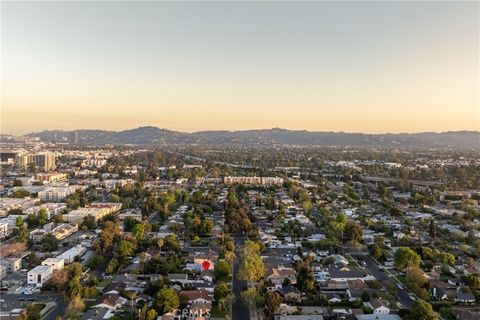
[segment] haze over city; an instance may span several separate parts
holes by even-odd
[[[480,1],[472,1],[63,1],[1,1],[0,157],[0,320],[480,320]]]
[[[1,83],[1,132],[16,135],[48,129],[100,129],[119,130],[148,125],[189,132],[200,130],[269,128],[276,127],[317,131],[339,131],[372,133],[465,130],[479,130],[479,2],[178,2],[2,2],[1,13]]]

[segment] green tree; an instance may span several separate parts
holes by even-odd
[[[71,299],[67,307],[66,312],[66,319],[80,319],[79,315],[78,317],[79,312],[83,311],[85,307],[85,305],[83,301],[80,296],[76,296],[72,299]]]
[[[230,290],[225,282],[221,282],[217,284],[214,289],[214,298],[217,302],[218,301],[226,296],[230,293]]]
[[[12,197],[15,198],[22,198],[29,197],[30,195],[30,194],[27,190],[23,189],[17,189],[12,193]]]
[[[37,213],[38,220],[38,224],[41,226],[45,225],[48,221],[48,212],[45,208],[41,208]]]
[[[215,277],[216,280],[220,282],[223,281],[228,281],[230,276],[231,270],[230,264],[228,262],[224,261],[218,261],[215,265],[214,271]]]
[[[434,219],[432,219],[430,220],[429,229],[429,233],[432,238],[435,238],[436,236],[436,228],[435,224]]]
[[[121,202],[121,200],[120,196],[116,195],[117,194],[112,194],[110,197],[111,202],[115,202],[117,203]]]
[[[241,292],[241,298],[242,300],[249,309],[252,310],[255,308],[256,304],[259,299],[259,295],[256,288],[255,287],[251,287],[246,290]]]
[[[382,256],[384,255],[384,251],[380,245],[376,243],[374,243],[368,247],[370,255],[376,259],[378,259]]]
[[[345,237],[347,241],[355,242],[356,243],[360,243],[362,240],[363,231],[359,225],[355,223],[347,223],[345,230]]]
[[[23,218],[20,216],[16,218],[16,226],[19,228],[23,226],[24,224]]]
[[[133,228],[133,233],[134,237],[139,241],[142,240],[144,236],[145,228],[143,223],[137,223]]]
[[[478,275],[474,274],[471,273],[471,274],[466,275],[464,278],[465,283],[472,289],[475,290],[480,290],[480,278]]]
[[[84,230],[94,230],[97,228],[97,224],[94,216],[90,215],[88,215],[84,217],[80,226],[81,229]]]
[[[26,310],[26,319],[29,320],[40,320],[41,318],[39,305],[37,305],[33,303],[29,304],[28,303]]]
[[[167,288],[163,288],[158,291],[155,295],[154,306],[158,313],[162,315],[176,309],[180,306],[180,302],[179,298],[177,294],[174,290]]]
[[[438,316],[434,312],[431,304],[423,300],[419,299],[413,305],[411,311],[411,319],[420,320],[438,320]]]
[[[120,234],[120,230],[116,224],[111,221],[107,221],[104,225],[103,229],[99,237],[95,241],[93,245],[97,253],[101,254],[105,254],[111,250],[113,243],[114,239]]]
[[[298,269],[297,278],[297,285],[302,292],[309,293],[314,293],[315,289],[315,281],[313,272],[311,266],[311,262],[310,258],[305,258],[297,263],[297,271]]]
[[[107,266],[106,271],[108,274],[112,274],[116,272],[118,269],[120,265],[118,260],[116,258],[112,258],[109,262]]]
[[[66,268],[67,270],[68,278],[71,279],[76,277],[80,278],[82,274],[82,267],[80,263],[76,262],[75,262],[71,264]]]
[[[72,300],[77,297],[81,297],[82,292],[83,288],[80,281],[80,277],[74,277],[67,282],[64,295],[67,300]]]
[[[46,252],[50,252],[58,250],[59,240],[52,234],[47,234],[43,236],[41,242],[41,246],[42,250]]]
[[[135,239],[127,239],[123,238],[125,239],[121,239],[118,245],[117,250],[116,252],[118,257],[124,258],[133,256],[134,253],[136,249],[136,244]]]
[[[313,206],[311,201],[309,200],[304,200],[302,206],[304,211],[306,215],[309,215],[312,211]]]
[[[156,309],[149,309],[147,313],[146,320],[156,320],[158,316],[158,313],[154,310]]]
[[[280,305],[281,301],[281,299],[280,295],[276,292],[266,292],[265,297],[265,307],[264,311],[265,313],[266,319],[273,319],[276,311]]]
[[[57,214],[59,215],[55,215],[53,219],[54,223],[59,224],[59,223],[63,223],[64,222],[63,215],[61,214]]]
[[[403,271],[409,268],[414,267],[419,267],[420,263],[420,256],[414,251],[407,247],[399,247],[395,253],[394,258],[394,264],[397,269],[401,271]]]
[[[40,264],[40,260],[37,256],[35,251],[32,251],[29,256],[29,260],[30,264],[35,265],[36,265]]]
[[[249,282],[254,282],[259,280],[264,277],[266,272],[264,264],[262,258],[258,254],[254,253],[250,253],[242,257],[237,276],[241,280],[245,280]]]
[[[103,256],[98,254],[93,254],[95,255],[90,256],[87,261],[86,264],[87,267],[93,269],[99,268],[104,262],[104,258]]]

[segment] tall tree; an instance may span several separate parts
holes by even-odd
[[[435,312],[434,312],[431,304],[423,300],[419,299],[413,305],[411,311],[411,319],[420,320],[438,320],[438,317]]]
[[[395,253],[394,258],[394,264],[397,269],[403,271],[409,268],[414,267],[419,267],[420,261],[420,256],[414,251],[407,247],[399,247]]]

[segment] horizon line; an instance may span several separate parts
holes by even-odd
[[[244,129],[236,129],[232,130],[224,129],[207,129],[192,131],[186,131],[169,129],[164,127],[160,127],[152,125],[142,125],[137,127],[122,129],[102,129],[98,128],[94,129],[86,129],[82,128],[72,129],[45,129],[36,131],[32,131],[22,134],[17,134],[5,133],[0,130],[0,135],[8,135],[18,137],[44,132],[53,131],[65,132],[86,131],[100,131],[119,132],[145,128],[154,128],[179,133],[192,134],[204,132],[228,132],[232,133],[237,132],[255,131],[278,130],[295,131],[299,132],[300,131],[312,133],[333,133],[354,134],[377,135],[400,134],[410,134],[433,133],[439,134],[443,133],[462,132],[467,132],[480,133],[480,129],[464,129],[441,131],[434,131],[430,130],[410,132],[383,132],[373,133],[354,131],[345,131],[341,130],[337,131],[330,130],[322,131],[293,128],[272,127],[266,128]]]

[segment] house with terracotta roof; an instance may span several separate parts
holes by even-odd
[[[293,268],[289,268],[281,266],[277,267],[279,268],[272,268],[268,271],[267,276],[267,281],[271,282],[275,286],[277,290],[280,290],[285,279],[289,279],[290,280],[290,284],[296,284],[297,281],[296,276],[296,272]]]

